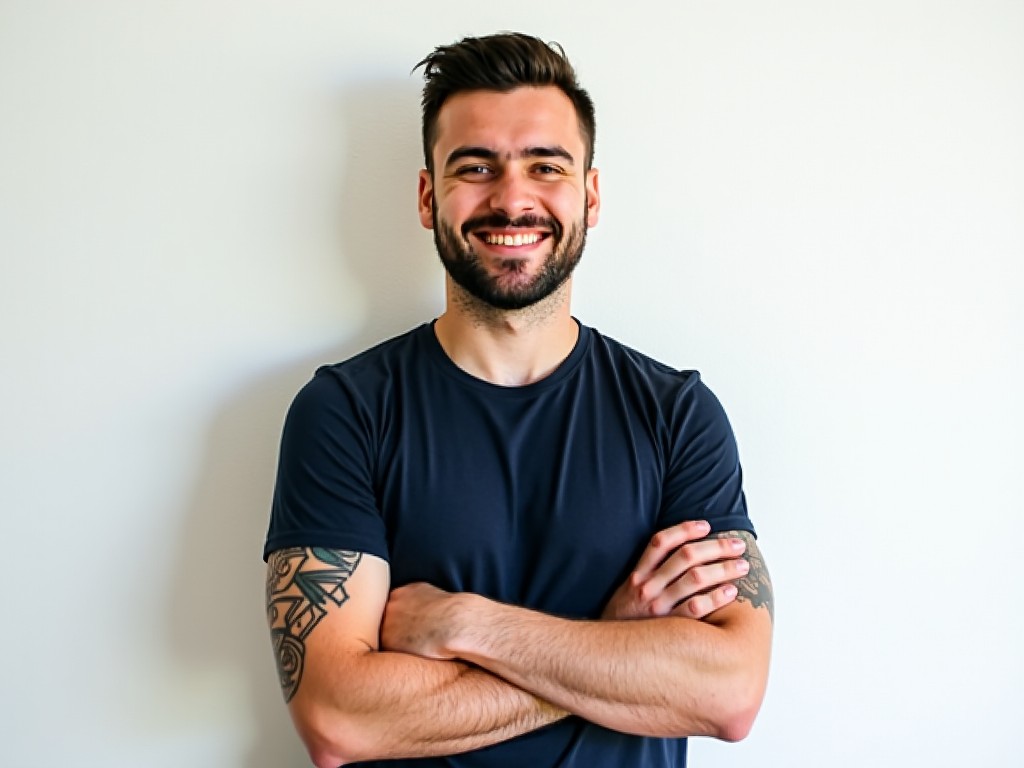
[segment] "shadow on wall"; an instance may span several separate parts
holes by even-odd
[[[243,679],[250,712],[237,715],[240,721],[248,714],[254,739],[244,761],[245,768],[274,768],[305,763],[305,754],[292,728],[278,685],[265,622],[263,544],[267,525],[282,421],[291,398],[318,365],[344,359],[378,342],[432,318],[438,312],[442,277],[439,265],[415,212],[416,171],[422,164],[419,140],[418,91],[412,84],[361,85],[342,94],[337,135],[346,138],[346,162],[338,209],[338,247],[347,269],[368,299],[367,319],[361,328],[346,329],[346,341],[314,360],[292,363],[250,384],[227,403],[210,426],[202,470],[182,532],[169,625],[171,651],[177,662],[216,678]],[[301,254],[294,255],[296,270],[303,267]]]

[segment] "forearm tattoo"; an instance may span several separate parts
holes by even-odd
[[[301,681],[306,650],[305,641],[331,608],[343,605],[350,598],[344,586],[355,570],[361,558],[362,553],[320,548],[290,548],[275,551],[268,560],[266,595],[267,615],[280,682],[286,703],[293,698]]]
[[[746,549],[743,556],[748,562],[750,566],[748,573],[741,578],[735,581],[737,588],[737,600],[749,602],[754,608],[766,607],[774,623],[774,606],[772,585],[768,571],[754,537],[751,533],[744,531],[728,531],[714,534],[708,538],[740,538],[746,543]]]

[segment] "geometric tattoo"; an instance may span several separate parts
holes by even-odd
[[[286,702],[290,702],[297,690],[302,678],[305,654],[305,640],[332,606],[342,606],[348,599],[344,584],[356,569],[361,557],[361,552],[315,548],[290,548],[274,551],[268,560],[266,595],[267,617],[281,686]]]
[[[753,535],[745,531],[727,531],[710,535],[708,538],[740,538],[744,540],[746,547],[743,557],[748,561],[750,568],[746,575],[735,581],[737,588],[737,600],[750,602],[754,608],[766,607],[774,623],[774,605],[772,585],[768,571]]]

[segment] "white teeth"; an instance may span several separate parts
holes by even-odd
[[[487,243],[493,245],[514,246],[531,245],[536,243],[542,238],[538,233],[524,234],[518,233],[514,235],[506,235],[491,233],[487,233],[484,238]]]

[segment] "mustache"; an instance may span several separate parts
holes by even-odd
[[[463,238],[468,238],[469,233],[474,230],[484,228],[500,228],[504,229],[521,228],[542,228],[550,230],[557,239],[561,238],[562,228],[557,220],[532,214],[525,214],[514,219],[499,213],[495,213],[470,219],[465,222],[461,228]]]

